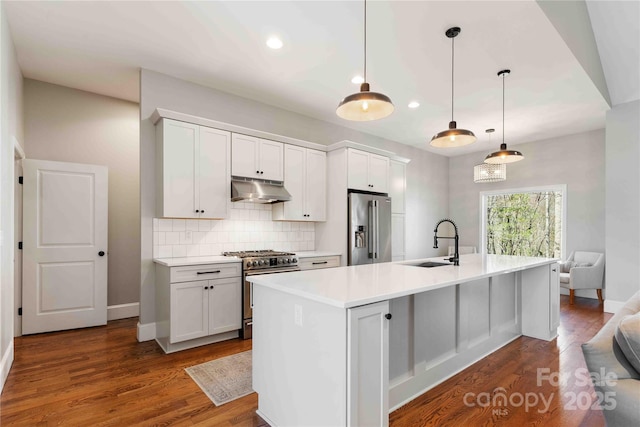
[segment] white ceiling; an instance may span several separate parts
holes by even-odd
[[[507,67],[513,71],[506,81],[506,142],[510,145],[602,128],[608,105],[537,4],[531,1],[369,1],[368,6],[368,79],[372,90],[390,95],[397,109],[391,117],[374,122],[360,123],[344,121],[334,114],[339,100],[359,88],[349,80],[362,71],[363,25],[363,3],[359,1],[163,2],[4,2],[21,68],[26,77],[138,102],[139,98],[139,67],[153,70],[447,156],[453,156],[476,151],[494,151],[502,137],[502,83],[496,72]],[[461,26],[462,32],[455,40],[455,118],[459,127],[473,130],[480,139],[473,145],[452,149],[434,149],[427,144],[432,135],[447,128],[451,113],[450,84],[451,41],[443,34],[450,26]],[[268,35],[281,35],[286,45],[277,52],[264,46]],[[497,128],[491,143],[483,130]],[[422,104],[414,111],[406,106],[413,99]]]

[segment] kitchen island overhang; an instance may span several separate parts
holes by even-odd
[[[254,388],[259,395],[259,414],[273,425],[388,425],[388,412],[404,404],[451,376],[522,335],[548,340],[555,338],[559,319],[558,267],[556,259],[471,254],[462,256],[460,266],[425,268],[413,266],[426,260],[345,267],[324,270],[255,277],[253,293],[254,313]]]

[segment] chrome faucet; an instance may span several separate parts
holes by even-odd
[[[447,259],[448,261],[453,262],[454,266],[459,266],[459,238],[457,226],[453,220],[446,218],[448,219],[443,219],[438,222],[435,227],[434,232],[434,244],[433,248],[438,248],[438,239],[454,239],[454,256]],[[444,222],[448,222],[452,224],[454,228],[455,232],[455,237],[445,236],[438,236],[437,233],[439,225]]]

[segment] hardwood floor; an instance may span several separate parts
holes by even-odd
[[[266,426],[265,422],[256,415],[257,395],[252,394],[216,408],[183,369],[190,366],[250,349],[251,341],[234,340],[166,355],[160,349],[154,341],[142,343],[136,341],[136,318],[110,322],[104,327],[20,337],[15,340],[15,360],[0,400],[0,425],[33,426],[67,425],[74,426],[102,426],[165,425],[188,426]],[[522,337],[390,414],[391,427],[410,426],[548,425],[553,426],[604,426],[604,419],[600,411],[584,409],[586,396],[592,403],[593,386],[580,384],[575,370],[585,367],[579,344],[592,337],[611,316],[602,312],[602,305],[596,300],[577,298],[572,306],[564,295],[561,302],[561,325],[558,339],[548,342]],[[499,387],[503,387],[508,403],[504,406],[485,406]],[[549,376],[559,372],[560,382],[555,385],[546,380],[537,386],[537,368],[546,369]],[[520,402],[519,396],[529,400],[530,406]],[[577,409],[569,409],[572,402]],[[534,394],[538,400],[534,406]]]

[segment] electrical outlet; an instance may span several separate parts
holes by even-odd
[[[295,318],[294,321],[295,325],[299,326],[303,326],[303,317],[302,306],[295,304],[294,307]]]
[[[186,231],[185,232],[185,238],[186,240],[191,241],[192,239],[192,231],[188,230]]]

